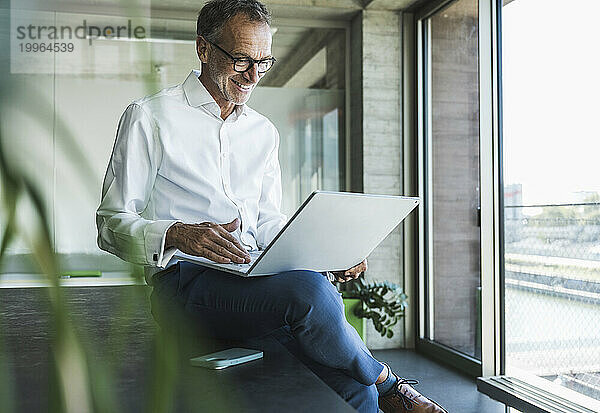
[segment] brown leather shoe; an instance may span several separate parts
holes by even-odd
[[[415,390],[412,386],[418,384],[418,380],[409,380],[399,377],[389,370],[397,379],[397,384],[394,389],[384,396],[380,395],[378,400],[379,408],[385,413],[404,413],[408,412],[415,413],[449,413],[435,402],[425,397]]]

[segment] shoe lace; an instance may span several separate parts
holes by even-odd
[[[410,379],[398,378],[393,397],[399,398],[402,403],[403,407],[407,410],[413,410],[415,406],[420,404],[419,402],[402,393],[400,390],[401,385],[410,385],[410,386],[419,384],[419,380]]]

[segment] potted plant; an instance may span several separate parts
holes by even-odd
[[[386,281],[382,282],[366,282],[363,277],[357,279],[338,286],[342,293],[348,322],[355,327],[361,337],[364,341],[363,323],[363,319],[370,319],[376,329],[382,336],[393,337],[392,327],[404,316],[404,312],[407,304],[407,297],[404,293],[401,286],[391,282]]]

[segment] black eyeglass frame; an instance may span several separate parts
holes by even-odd
[[[238,73],[244,73],[250,70],[255,64],[260,68],[259,64],[266,61],[272,61],[271,66],[266,70],[261,72],[259,69],[258,73],[263,74],[272,68],[276,61],[277,61],[275,57],[273,57],[257,60],[253,59],[249,57],[235,57],[218,45],[205,39],[208,43],[214,46],[228,57],[233,60],[233,70]],[[250,62],[249,67],[242,71],[236,70],[235,66],[238,61],[245,61]]]

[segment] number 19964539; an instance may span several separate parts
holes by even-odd
[[[48,43],[40,42],[42,43],[32,42],[26,43],[19,43],[19,50],[26,53],[33,52],[52,52],[56,53],[61,52],[74,52],[74,43],[68,43],[60,42]]]

